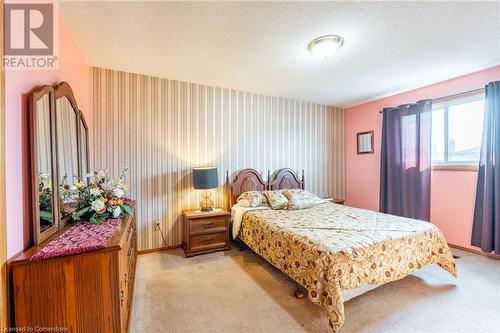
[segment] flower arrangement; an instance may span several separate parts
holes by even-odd
[[[67,203],[75,203],[75,208],[72,212],[72,219],[75,221],[84,220],[88,220],[93,223],[100,223],[109,218],[118,218],[123,215],[133,215],[133,209],[128,203],[128,199],[125,198],[128,188],[124,181],[127,169],[123,169],[118,178],[110,178],[106,169],[87,174],[88,184],[77,178],[77,182],[71,186],[68,185],[66,179],[62,181],[61,194]]]

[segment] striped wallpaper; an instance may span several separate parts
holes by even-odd
[[[98,68],[94,68],[92,77],[93,95],[93,122],[90,126],[91,136],[91,165],[96,169],[107,169],[116,176],[121,168],[129,167],[128,180],[131,197],[137,201],[138,250],[146,250],[163,246],[160,233],[155,230],[155,222],[159,221],[168,247],[182,243],[181,210],[198,207],[199,193],[192,189],[191,169],[195,166],[217,165],[220,187],[212,193],[217,206],[226,207],[227,201],[225,182],[226,169],[230,171],[232,179],[238,170],[248,167],[256,168],[267,180],[267,170],[275,171],[283,167],[290,167],[296,170],[304,169],[306,188],[320,195],[330,195],[343,198],[345,166],[344,147],[344,110],[339,108],[234,90],[171,80]]]

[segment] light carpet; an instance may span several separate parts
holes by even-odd
[[[294,282],[250,250],[238,251],[234,246],[231,251],[203,255],[187,259],[179,249],[142,255],[138,258],[130,332],[315,332],[330,332],[326,315],[320,307],[311,303],[307,298],[299,300],[293,296],[295,288]],[[462,257],[456,260],[459,278],[455,279],[435,265],[428,266],[408,277],[382,286],[345,303],[345,322],[340,332],[500,332],[500,261],[458,250],[452,251]]]

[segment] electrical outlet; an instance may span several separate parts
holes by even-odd
[[[155,226],[155,230],[158,231],[160,230],[160,223],[157,221],[156,220]]]

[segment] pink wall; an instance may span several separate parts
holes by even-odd
[[[92,124],[90,108],[90,69],[78,47],[74,42],[66,26],[60,16],[59,21],[59,70],[49,71],[5,71],[6,142],[6,192],[8,193],[6,202],[7,212],[7,245],[9,258],[29,247],[31,242],[30,198],[28,160],[29,156],[27,132],[28,100],[29,92],[34,88],[41,85],[57,83],[61,81],[67,81],[73,88],[79,107],[85,114],[88,124]]]
[[[377,112],[384,107],[395,106],[416,101],[421,99],[436,98],[480,88],[491,81],[500,79],[500,65],[488,69],[425,87],[388,97],[360,105],[348,108],[346,114],[346,203],[351,206],[379,210],[380,159],[382,116]],[[470,243],[477,173],[469,171],[433,171],[431,189],[431,221],[442,230],[448,242],[452,244],[471,248]],[[375,154],[357,155],[356,150],[356,133],[370,130],[375,130]]]

